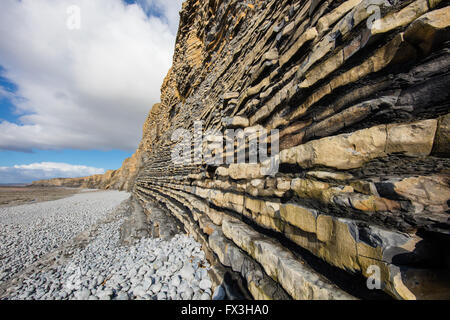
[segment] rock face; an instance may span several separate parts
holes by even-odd
[[[173,64],[162,86],[161,103],[154,106],[144,126],[144,136],[137,153],[118,171],[79,180],[53,180],[53,184],[93,186],[108,188],[131,188],[144,207],[156,205],[176,218],[188,232],[201,242],[213,267],[213,288],[230,275],[239,283],[242,294],[258,299],[350,299],[359,298],[450,299],[450,213],[449,160],[450,14],[449,1],[310,0],[306,1],[271,0],[227,0],[205,1],[187,0],[183,5]],[[230,149],[224,146],[226,130],[239,128],[245,133],[254,132],[260,148],[264,137],[270,142],[271,161],[252,153],[253,137]],[[196,121],[202,121],[202,130],[213,132],[199,143],[196,139]],[[174,150],[188,150],[189,157],[180,162],[174,161]],[[280,136],[257,135],[264,130],[278,130]],[[208,161],[231,157],[234,162]],[[275,172],[266,169],[274,163],[278,164]],[[242,153],[245,163],[236,161]]]

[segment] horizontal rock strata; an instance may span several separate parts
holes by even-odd
[[[187,0],[183,5],[173,64],[162,86],[161,103],[154,106],[144,127],[144,136],[136,155],[135,173],[125,176],[143,207],[154,206],[175,217],[185,230],[201,242],[213,267],[217,286],[227,272],[238,276],[242,287],[255,299],[347,299],[382,298],[409,299],[450,299],[450,274],[449,165],[450,9],[448,1],[309,0],[305,1],[270,0],[231,0],[203,1]],[[242,145],[233,140],[231,149],[225,147],[226,133],[232,128],[255,134]],[[174,149],[190,134],[190,161],[178,163],[173,159]],[[268,143],[272,161],[251,153],[254,139]],[[199,142],[195,138],[196,121],[202,121],[202,131],[216,134]],[[373,280],[374,270],[379,270],[380,290],[371,290],[366,284]],[[237,159],[242,154],[246,163],[212,162],[207,160]],[[279,130],[278,138],[257,134],[263,130]],[[266,170],[275,163],[279,169],[274,172]],[[210,146],[219,133],[219,145]],[[185,135],[176,135],[183,128]]]

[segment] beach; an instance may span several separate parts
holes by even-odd
[[[209,265],[199,243],[187,235],[177,234],[168,239],[152,238],[146,228],[146,218],[142,210],[135,211],[129,193],[116,191],[83,192],[61,199],[30,204],[0,208],[0,300],[127,300],[131,299],[150,300],[211,299],[213,295],[211,282],[208,275]]]

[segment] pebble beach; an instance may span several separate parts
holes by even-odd
[[[189,300],[201,300],[220,299],[223,294],[221,286],[212,293],[212,284],[208,275],[209,266],[201,247],[194,239],[183,234],[178,234],[170,239],[164,240],[157,238],[144,237],[136,239],[130,244],[124,244],[121,238],[121,228],[130,216],[128,201],[129,193],[116,191],[103,191],[99,192],[83,192],[70,197],[58,200],[5,208],[0,208],[0,299],[5,300]]]

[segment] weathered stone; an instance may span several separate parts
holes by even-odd
[[[228,100],[232,99],[237,98],[239,97],[239,93],[237,92],[227,92],[229,93],[225,93],[223,97],[224,100]]]
[[[240,116],[236,116],[232,118],[226,118],[222,119],[222,122],[224,126],[230,128],[235,127],[244,128],[249,126],[249,120],[246,118]]]
[[[280,214],[280,218],[292,225],[297,227],[306,232],[316,233],[317,229],[316,220],[318,214],[314,210],[305,208],[301,206],[292,204],[281,205]]]
[[[264,53],[263,60],[274,60],[278,59],[278,50],[275,48],[273,49],[265,54]]]
[[[314,39],[318,36],[316,28],[312,28],[307,30],[286,53],[281,56],[280,61],[280,66],[284,65],[291,60],[294,55],[303,47],[305,43]]]
[[[386,153],[396,153],[401,152],[413,156],[426,156],[430,154],[432,149],[436,132],[437,124],[437,120],[427,120],[416,123],[401,125],[388,125],[387,130],[387,136]]]
[[[429,177],[415,177],[407,178],[393,184],[395,192],[399,195],[410,200],[415,203],[418,203],[425,206],[432,206],[439,211],[447,211],[449,207],[450,189],[446,178],[437,176],[431,176]]]
[[[424,121],[402,125],[378,126],[358,131],[351,134],[342,135],[316,140],[294,148],[282,151],[280,155],[280,159],[282,163],[296,163],[304,168],[308,168],[321,165],[332,167],[339,169],[348,169],[360,167],[366,162],[372,159],[385,156],[387,154],[400,152],[408,155],[415,156],[430,155],[433,144],[437,125],[437,120],[426,120]]]
[[[313,85],[320,80],[321,80],[339,68],[344,62],[344,51],[342,50],[335,55],[330,58],[323,63],[319,65],[308,72],[307,72],[305,76],[305,80],[300,83],[299,86],[301,88],[307,88]]]
[[[450,20],[450,8],[448,6],[425,14],[413,22],[407,29],[405,33],[405,39],[409,42],[420,47],[422,49],[422,53],[426,55],[430,53],[432,49],[439,44],[449,40],[450,38],[449,34]]]
[[[224,177],[229,175],[228,173],[228,169],[224,167],[220,167],[216,169],[216,175],[220,176],[224,176]]]
[[[317,27],[318,33],[322,33],[328,29],[330,25],[334,24],[339,19],[346,13],[352,9],[362,1],[360,0],[348,0],[328,14],[319,19],[317,23]]]
[[[273,280],[268,277],[261,269],[261,267],[230,241],[225,237],[221,230],[218,230],[209,237],[209,244],[214,252],[216,253],[223,264],[242,274],[249,284],[248,288],[256,300],[288,299],[288,296],[284,291],[284,290],[278,287]]]
[[[450,114],[447,114],[439,119],[434,148],[432,153],[439,156],[450,157]]]
[[[228,169],[229,175],[231,178],[236,180],[243,179],[253,179],[262,178],[263,176],[261,172],[260,164],[248,164],[242,163],[244,164],[231,164]]]
[[[308,268],[294,257],[291,253],[275,242],[259,235],[243,223],[235,220],[230,220],[226,219],[223,224],[223,230],[224,234],[261,264],[268,275],[280,282],[284,289],[296,299],[308,300],[337,299],[352,299],[352,297],[322,278],[312,270]]]
[[[386,135],[386,130],[384,126],[379,126],[368,129],[361,130],[351,134],[332,137],[318,140],[293,148],[293,150],[283,150],[280,155],[281,162],[292,163],[294,158],[296,163],[302,167],[307,168],[319,165],[323,165],[340,169],[348,169],[360,167],[364,163],[376,157],[381,157],[385,155]]]

